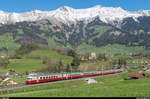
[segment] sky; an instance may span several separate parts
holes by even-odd
[[[125,10],[131,11],[144,10],[150,10],[150,0],[0,0],[0,10],[7,12],[15,12],[19,13],[26,12],[34,10],[38,10],[47,11],[54,10],[58,8],[64,6],[68,6],[77,9],[85,8],[89,8],[94,6],[96,5],[100,5],[106,7],[120,7],[124,9]]]

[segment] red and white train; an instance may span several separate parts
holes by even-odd
[[[26,80],[26,84],[34,84],[38,83],[49,82],[61,80],[66,80],[79,78],[88,77],[95,76],[99,76],[113,74],[124,72],[124,70],[122,69],[115,69],[115,70],[99,71],[93,71],[83,72],[79,72],[63,73],[58,73],[42,74],[38,74],[34,73],[30,74],[29,75]]]

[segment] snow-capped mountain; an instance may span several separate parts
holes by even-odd
[[[93,20],[95,19],[93,18],[99,17],[100,20],[106,23],[111,23],[113,25],[116,25],[116,22],[119,23],[125,18],[129,17],[133,17],[133,20],[134,18],[136,22],[139,16],[150,16],[150,12],[149,10],[145,10],[141,11],[133,12],[126,11],[119,7],[103,7],[99,5],[97,5],[91,8],[83,9],[74,9],[70,7],[66,6],[61,7],[55,10],[49,11],[45,11],[35,10],[30,12],[20,13],[6,13],[2,11],[0,11],[0,23],[3,24],[18,22],[29,21],[35,21],[45,19],[49,19],[54,18],[61,22],[65,23],[69,22],[73,22],[75,23],[77,21],[85,21],[89,22]],[[115,20],[115,24],[114,23]]]
[[[145,10],[132,12],[126,11],[119,7],[103,7],[99,5],[98,5],[91,8],[83,9],[74,9],[66,6],[58,8],[58,9],[50,11],[45,11],[35,10],[30,12],[20,13],[8,13],[1,11],[0,12],[0,36],[5,37],[5,39],[8,34],[11,38],[9,42],[22,45],[35,44],[41,44],[52,45],[49,43],[53,41],[57,44],[59,44],[65,46],[73,46],[74,48],[86,43],[86,44],[98,47],[104,46],[108,44],[120,44],[130,46],[144,46],[148,49],[150,49],[150,10]],[[11,24],[11,23],[15,23],[16,24]]]

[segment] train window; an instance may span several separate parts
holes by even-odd
[[[45,77],[42,78],[45,79]]]
[[[32,80],[32,78],[27,78],[27,80]]]
[[[45,78],[48,79],[48,77]]]
[[[39,78],[42,79],[42,77]]]

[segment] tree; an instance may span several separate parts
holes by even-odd
[[[23,55],[28,53],[39,48],[40,48],[40,46],[36,44],[30,44],[28,45],[23,45],[18,49],[16,51],[14,57],[19,59],[22,58]]]
[[[119,68],[123,67],[127,69],[126,64],[127,66],[127,59],[123,57],[121,57],[121,59],[120,57],[118,61],[119,67]]]
[[[66,72],[71,72],[71,69],[69,64],[67,64],[66,68]]]
[[[68,50],[67,55],[69,56],[76,57],[77,55],[75,51],[73,50]]]
[[[0,65],[6,68],[9,64],[10,63],[9,60],[8,56],[4,56],[6,57],[1,58],[3,57],[0,58]]]
[[[64,65],[62,60],[61,58],[58,62],[58,66],[57,64],[58,68],[58,71],[59,73],[64,71],[63,70]]]
[[[89,59],[90,53],[88,52],[86,52],[84,56],[85,56],[85,58]]]
[[[107,59],[105,55],[106,54],[99,53],[98,58],[99,61],[103,61],[102,60],[106,61]]]
[[[72,62],[71,65],[72,66],[79,66],[80,65],[80,61],[78,57],[74,57]]]
[[[80,66],[80,61],[78,57],[76,57],[78,56],[74,57],[72,62],[71,65],[74,72],[76,72],[78,69],[79,64]]]
[[[44,56],[42,59],[42,63],[44,64],[48,64],[46,65],[51,64],[52,60],[50,59],[53,59],[49,56]]]

